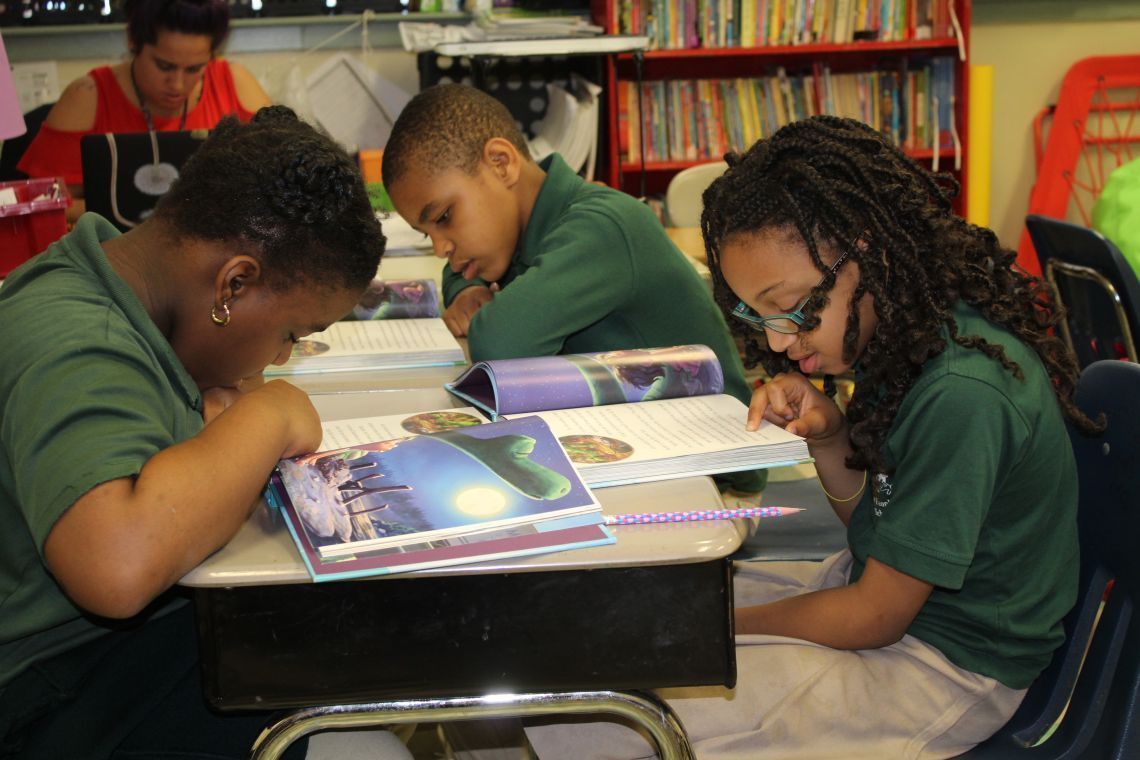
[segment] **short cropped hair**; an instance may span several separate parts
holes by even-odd
[[[158,204],[153,218],[168,226],[176,235],[244,247],[262,263],[268,285],[282,291],[296,284],[363,290],[375,275],[385,241],[355,162],[333,140],[302,121],[286,106],[269,106],[258,111],[247,125],[230,116],[222,120],[201,147],[185,162],[178,180]]]
[[[525,158],[530,158],[530,152],[525,139],[511,114],[499,100],[473,87],[456,84],[438,84],[420,92],[405,106],[395,123],[384,150],[382,162],[382,175],[385,186],[390,187],[412,168],[442,171],[458,168],[470,174],[475,172],[487,142],[494,138],[506,139],[514,145]]]
[[[211,37],[211,51],[216,51],[224,41],[228,33],[230,13],[228,0],[123,0],[122,8],[127,20],[127,33],[132,52],[137,52],[146,44],[156,44],[159,31],[164,30]]]

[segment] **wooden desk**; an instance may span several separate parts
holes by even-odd
[[[206,699],[222,710],[294,709],[298,711],[272,725],[252,751],[259,760],[275,759],[297,737],[316,730],[408,722],[600,711],[621,715],[646,727],[667,760],[690,759],[682,727],[661,700],[627,691],[677,685],[735,684],[730,555],[740,546],[747,527],[736,520],[617,527],[617,544],[346,582],[312,583],[285,526],[264,507],[257,510],[230,542],[180,581],[194,591]],[[701,477],[597,490],[598,499],[607,513],[719,506],[722,499],[710,479]],[[313,401],[324,419],[449,407],[456,401],[439,387],[400,391],[385,390],[317,395]]]
[[[181,584],[195,588],[207,698],[222,709],[261,709],[350,703],[380,699],[477,695],[495,691],[559,691],[734,683],[730,556],[741,544],[747,526],[737,520],[618,527],[616,544],[345,582],[312,583],[285,525],[266,509],[259,509],[228,544],[183,578]],[[709,478],[696,477],[596,490],[606,513],[689,509],[721,505],[720,495]],[[456,406],[441,388],[403,392],[382,391],[314,396],[314,403],[325,420]]]

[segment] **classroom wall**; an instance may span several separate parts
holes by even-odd
[[[971,32],[971,63],[994,66],[994,88],[990,223],[1004,245],[1016,248],[1028,205],[1029,195],[1035,178],[1033,121],[1040,108],[1056,101],[1064,75],[1072,62],[1095,55],[1140,54],[1140,19],[1119,19],[1083,20],[1060,19],[1034,22],[990,22],[975,20]]]

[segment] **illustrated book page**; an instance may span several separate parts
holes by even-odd
[[[604,352],[482,361],[473,365],[445,387],[455,395],[485,411],[494,419],[501,415],[616,404],[722,393],[724,386],[723,373],[714,352],[701,344],[665,348],[621,350]]]

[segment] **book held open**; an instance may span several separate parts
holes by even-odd
[[[702,344],[672,347],[483,361],[473,365],[445,388],[477,407],[496,420],[531,413],[547,422],[588,485],[597,487],[699,475],[710,475],[800,463],[811,459],[805,440],[765,421],[757,431],[745,431],[747,408],[740,400],[723,393],[723,372],[713,351]]]
[[[612,535],[601,524],[600,507],[545,424],[534,416],[486,425],[463,409],[326,423],[322,449],[331,443],[338,447],[281,461],[266,496],[280,509],[314,580],[410,570],[612,542]]]

